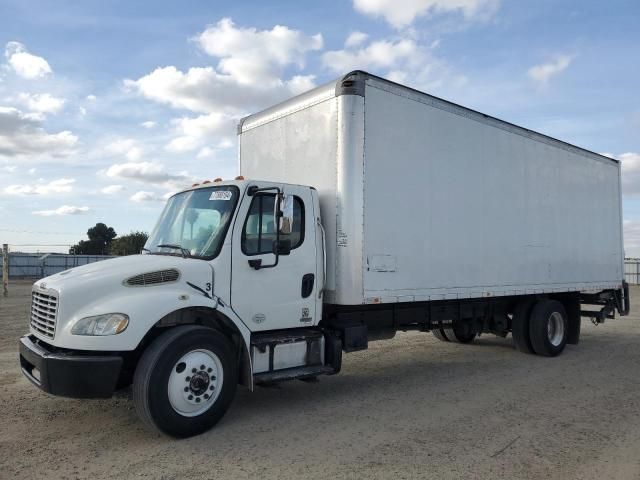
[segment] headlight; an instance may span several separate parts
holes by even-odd
[[[81,319],[75,323],[71,330],[71,334],[78,335],[96,336],[113,335],[118,334],[125,330],[128,326],[129,318],[126,314],[118,313],[111,313],[102,315],[87,317]]]

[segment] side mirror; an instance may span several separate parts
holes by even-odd
[[[287,239],[279,239],[281,240],[277,243],[274,242],[273,247],[273,253],[276,255],[289,255],[291,251],[291,240]]]
[[[293,211],[294,199],[293,195],[278,195],[274,214],[276,221],[277,219],[276,225],[278,225],[279,233],[285,235],[291,234],[293,226]]]

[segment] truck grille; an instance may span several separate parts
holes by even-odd
[[[49,338],[54,338],[56,323],[58,298],[49,293],[46,294],[34,291],[32,292],[31,313],[31,318],[30,325],[36,332]]]

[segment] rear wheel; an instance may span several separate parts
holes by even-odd
[[[451,327],[449,328],[445,328],[444,331],[449,341],[457,343],[470,343],[475,339],[476,335],[475,333],[467,333],[458,328]]]
[[[145,424],[151,428],[175,437],[186,437],[196,435],[209,429],[222,418],[235,394],[237,383],[237,368],[231,342],[222,334],[212,329],[198,326],[181,326],[169,330],[156,339],[143,354],[135,372],[133,386],[133,398],[137,412]]]
[[[568,331],[568,324],[567,315],[564,307],[561,302],[555,300],[541,299],[534,307],[530,317],[529,328],[531,343],[535,353],[544,356],[557,356],[563,351],[567,343]]]
[[[531,343],[529,328],[531,313],[535,304],[535,299],[523,299],[515,307],[512,317],[512,335],[515,347],[520,351],[524,353],[535,353]]]

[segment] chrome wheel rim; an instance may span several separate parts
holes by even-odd
[[[555,347],[559,346],[562,342],[564,338],[564,321],[562,315],[558,312],[553,312],[550,316],[548,322],[548,326],[547,331],[549,342]]]
[[[189,352],[182,356],[173,367],[168,382],[168,396],[170,404],[176,413],[186,417],[192,417],[203,414],[214,404],[220,393],[223,382],[223,371],[222,364],[218,356],[210,350],[198,349]]]

